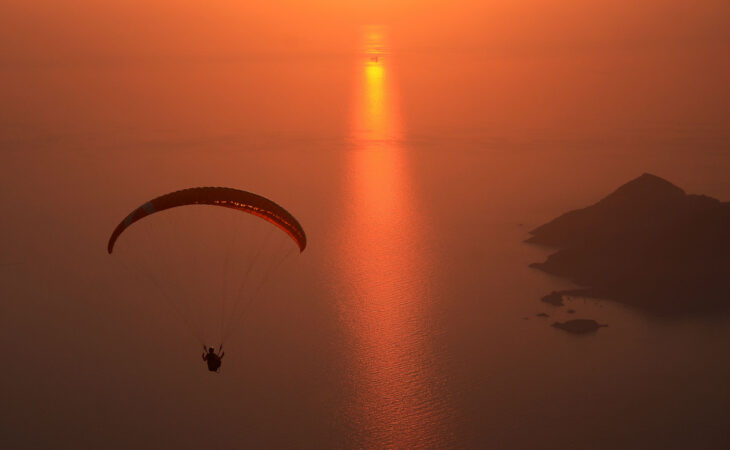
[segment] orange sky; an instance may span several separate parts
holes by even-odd
[[[56,0],[3,0],[0,10],[0,61],[50,61],[126,57],[233,57],[251,54],[290,52],[341,53],[350,51],[359,25],[373,23],[390,25],[393,30],[393,48],[403,50],[489,50],[509,53],[530,51],[547,52],[605,49],[695,47],[726,45],[730,42],[730,28],[726,26],[730,11],[730,2],[723,0],[643,0],[600,0],[589,2],[578,0],[412,1],[343,2],[331,0],[242,1],[222,0],[211,2],[184,0],[82,0],[71,2]]]

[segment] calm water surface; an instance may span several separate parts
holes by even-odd
[[[526,57],[511,59],[389,54],[374,29],[365,41],[365,53],[345,58],[282,58],[222,63],[2,68],[4,105],[0,110],[2,236],[0,337],[12,356],[0,373],[5,392],[0,429],[0,446],[7,448],[473,447],[478,448],[717,448],[730,443],[730,366],[725,355],[730,339],[730,322],[726,317],[654,318],[614,304],[577,299],[570,303],[579,316],[610,324],[594,336],[575,338],[548,326],[569,316],[538,301],[546,292],[571,285],[526,268],[549,251],[521,243],[528,230],[565,211],[594,202],[622,183],[649,170],[691,191],[730,200],[730,130],[728,126],[727,64],[696,56],[681,57],[693,63],[677,67],[674,55],[617,55],[612,59]],[[309,234],[309,249],[287,264],[229,343],[222,374],[209,376],[199,361],[198,344],[182,323],[105,253],[107,235],[126,212],[154,195],[193,185],[229,185],[270,196],[297,216]],[[660,71],[671,71],[674,77],[655,80]],[[552,319],[534,317],[546,311]]]

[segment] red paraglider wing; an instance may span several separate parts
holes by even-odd
[[[128,216],[117,225],[108,242],[108,253],[112,253],[116,240],[125,230],[135,222],[151,214],[175,207],[190,205],[208,205],[225,207],[255,215],[277,226],[287,233],[297,244],[301,253],[306,247],[306,236],[300,224],[292,215],[279,205],[264,197],[248,192],[231,188],[219,187],[197,187],[182,190],[163,195],[147,202],[131,212]]]

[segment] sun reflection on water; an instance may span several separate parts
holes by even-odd
[[[368,30],[365,40],[367,58],[360,63],[352,128],[353,146],[349,161],[348,198],[350,213],[341,238],[345,244],[340,250],[343,279],[350,283],[340,305],[341,317],[350,341],[352,397],[346,408],[347,419],[355,432],[356,445],[368,447],[414,447],[444,444],[438,428],[443,404],[435,382],[429,303],[428,280],[431,263],[421,249],[424,231],[411,191],[405,155],[400,142],[401,129],[391,78],[392,67],[386,59],[373,60],[372,53],[385,54],[382,31]]]

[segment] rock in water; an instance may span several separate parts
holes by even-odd
[[[556,306],[563,306],[563,296],[559,293],[555,291],[552,291],[551,293],[545,296],[541,299],[542,301],[550,304]]]
[[[603,324],[598,324],[595,320],[589,319],[575,319],[564,322],[555,322],[552,326],[574,334],[580,334],[589,333],[597,331],[601,327],[606,327],[609,325]]]

